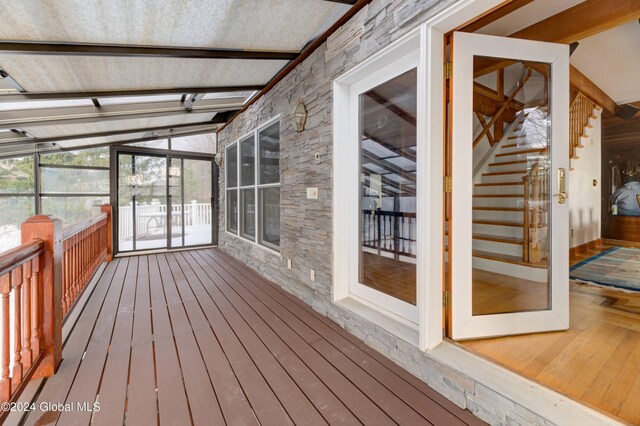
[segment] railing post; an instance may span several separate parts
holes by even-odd
[[[21,231],[23,244],[39,238],[44,241],[44,253],[40,256],[39,274],[40,278],[39,287],[41,306],[40,312],[42,325],[40,335],[43,358],[32,378],[37,378],[51,376],[56,372],[61,362],[62,342],[62,279],[63,237],[61,220],[47,215],[36,215],[23,222]]]
[[[113,239],[112,206],[109,204],[103,204],[101,207],[101,212],[107,214],[106,231],[106,237],[107,255],[104,261],[110,262],[113,258]]]

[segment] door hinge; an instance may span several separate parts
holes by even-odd
[[[452,75],[452,63],[450,62],[445,62],[444,65],[444,75],[445,79],[450,79]]]
[[[449,299],[449,292],[447,291],[443,291],[442,297],[443,301],[443,307],[449,307],[450,300]]]
[[[444,190],[445,193],[451,193],[452,191],[452,177],[450,176],[444,176],[443,182]]]

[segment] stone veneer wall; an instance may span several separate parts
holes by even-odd
[[[544,419],[457,371],[442,364],[423,352],[331,301],[332,280],[332,83],[335,78],[419,25],[438,12],[452,4],[457,0],[374,0],[335,33],[308,58],[218,135],[218,152],[224,153],[224,147],[281,113],[281,256],[225,232],[224,227],[225,210],[224,163],[220,170],[220,224],[219,247],[295,295],[409,371],[461,407],[467,408],[481,418],[493,424],[549,424]],[[297,134],[291,123],[292,110],[299,99],[303,101],[309,113],[305,131]],[[306,187],[319,187],[318,200],[307,200]],[[309,268],[316,270],[316,282],[310,280]],[[293,270],[287,270],[287,258],[293,259]],[[316,162],[315,153],[320,153],[320,160]]]

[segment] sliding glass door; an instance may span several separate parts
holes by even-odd
[[[151,153],[119,152],[117,156],[117,220],[118,251],[123,252],[208,245],[213,244],[213,201],[212,192],[213,162],[208,159],[195,159]]]

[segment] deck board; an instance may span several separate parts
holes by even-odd
[[[302,302],[216,248],[116,259],[107,266],[63,349],[63,362],[57,375],[47,380],[37,401],[68,403],[100,401],[101,412],[30,413],[25,424],[190,424],[277,425],[291,424],[330,425],[372,424],[441,425],[483,424],[475,416],[459,408],[410,374]]]

